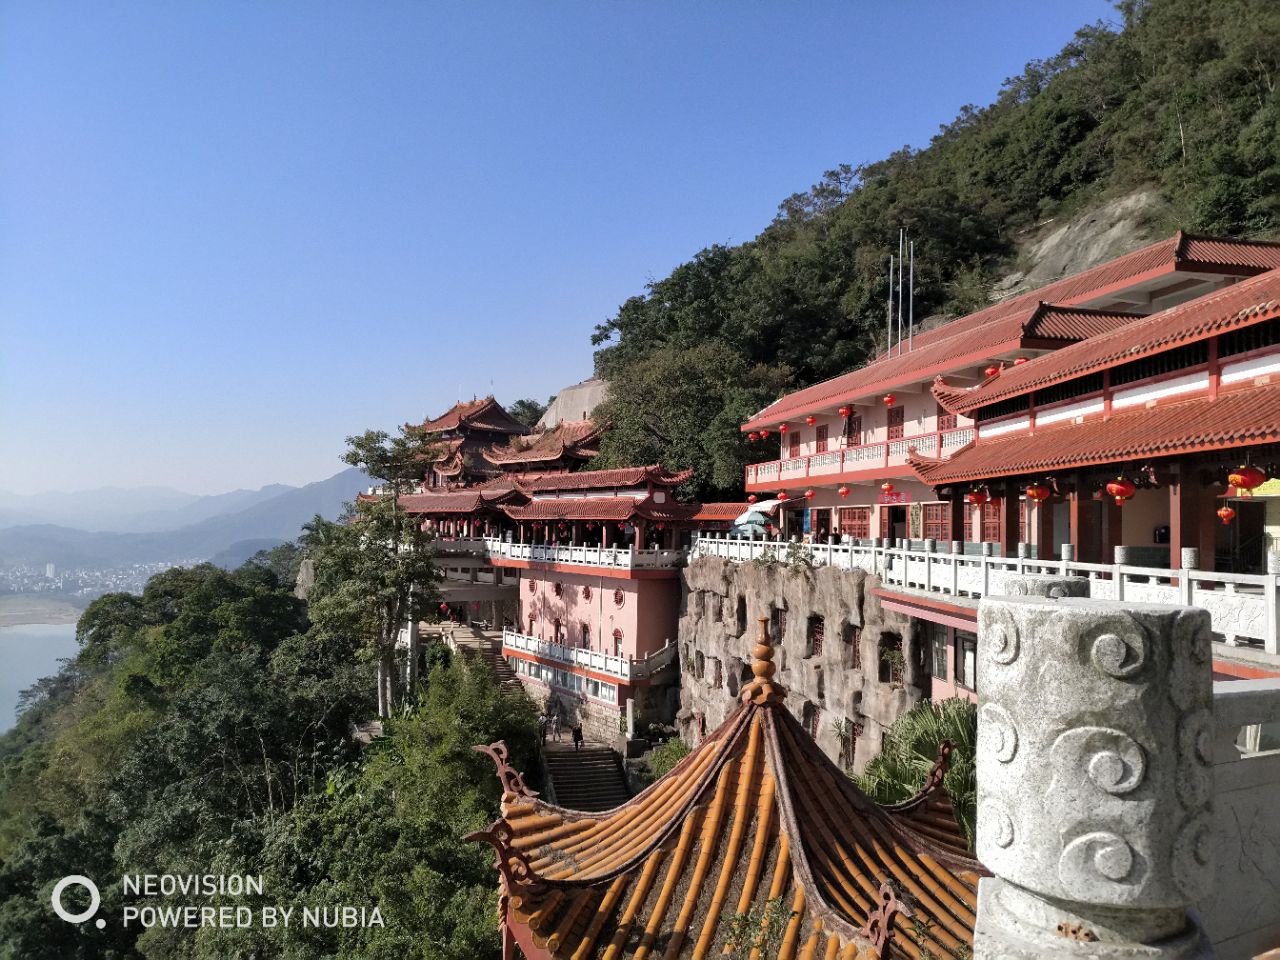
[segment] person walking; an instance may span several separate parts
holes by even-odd
[[[537,720],[538,730],[539,736],[541,743],[545,745],[547,733],[547,717],[545,713],[539,713]]]
[[[576,752],[580,748],[583,742],[583,737],[581,725],[575,725],[572,729],[572,738]]]
[[[556,742],[561,742],[561,717],[559,712],[555,713],[553,716],[551,722],[553,737]]]

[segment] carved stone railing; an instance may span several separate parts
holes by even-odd
[[[505,628],[502,639],[504,651],[531,654],[540,658],[610,676],[623,681],[631,681],[646,678],[673,661],[678,646],[671,644],[644,658],[630,658],[610,655],[602,652],[539,639]]]
[[[1173,603],[1203,608],[1211,614],[1213,629],[1230,643],[1246,639],[1261,641],[1266,653],[1280,656],[1280,577],[1273,574],[1236,574],[1195,569],[1194,563],[1178,569],[1139,566],[1123,563],[1101,564],[953,552],[955,544],[937,545],[933,550],[884,545],[884,541],[872,540],[869,545],[838,542],[798,545],[815,565],[833,565],[848,569],[861,568],[880,577],[886,586],[968,599],[1005,594],[1007,580],[1029,574],[1081,577],[1088,581],[1088,596],[1094,599],[1130,602]],[[711,534],[697,537],[692,549],[693,556],[708,555],[743,562],[764,557],[784,558],[789,545],[784,539],[737,539]]]
[[[670,569],[680,567],[685,559],[685,550],[637,549],[627,547],[611,548],[582,546],[515,543],[493,538],[483,541],[488,558],[605,567],[619,569]]]
[[[1009,593],[1048,595],[987,598],[979,604],[977,684],[982,693],[978,715],[976,853],[993,875],[980,883],[974,949],[975,960],[1150,957],[1171,960],[1204,960],[1213,956],[1206,931],[1190,908],[1214,888],[1214,728],[1209,615],[1203,610],[1170,606],[1131,606],[1054,594],[1052,580],[1007,583]],[[1077,584],[1062,584],[1060,594],[1078,590]]]

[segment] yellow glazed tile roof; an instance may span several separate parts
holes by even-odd
[[[889,808],[873,803],[825,756],[783,704],[784,692],[773,682],[772,649],[764,639],[756,646],[755,681],[743,690],[743,703],[720,727],[665,776],[622,807],[594,815],[568,810],[540,801],[506,763],[502,745],[478,748],[494,755],[505,787],[501,820],[469,839],[488,841],[498,852],[508,924],[522,927],[537,952],[549,958],[699,958],[743,948],[743,956],[792,959],[951,956],[971,945],[980,865],[967,853],[937,772],[918,798]]]

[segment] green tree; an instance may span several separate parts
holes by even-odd
[[[971,844],[973,839],[976,793],[975,759],[977,728],[976,706],[966,698],[951,698],[940,702],[922,701],[895,721],[890,728],[880,755],[869,763],[862,774],[852,777],[863,792],[873,799],[883,803],[894,803],[909,799],[919,791],[936,761],[939,746],[949,739],[955,746],[943,785],[950,795],[959,822]]]
[[[516,420],[529,427],[534,427],[541,418],[555,398],[553,394],[546,404],[540,403],[536,400],[531,398],[523,398],[516,401],[507,408],[507,412]]]

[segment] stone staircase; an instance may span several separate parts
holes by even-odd
[[[597,812],[615,808],[630,799],[618,757],[610,748],[600,744],[585,743],[576,752],[571,742],[550,742],[544,745],[544,758],[554,791],[556,805],[575,810]]]
[[[502,653],[500,641],[475,628],[459,627],[454,633],[454,646],[463,657],[479,659],[487,663],[493,671],[500,689],[504,692],[519,691],[523,689],[518,677]]]

